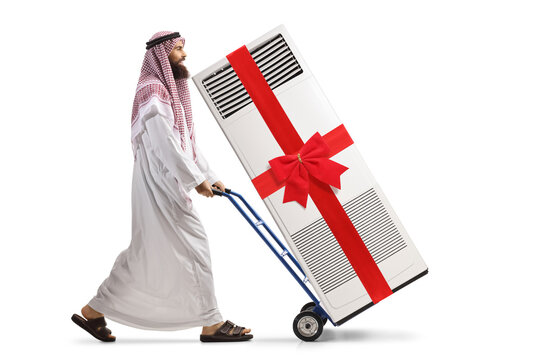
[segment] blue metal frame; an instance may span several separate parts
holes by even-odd
[[[312,310],[314,312],[318,314],[322,319],[327,318],[335,326],[337,326],[330,317],[320,305],[320,302],[305,284],[308,280],[298,261],[295,258],[268,226],[260,217],[244,198],[240,194],[228,189],[224,192],[219,191],[214,189],[213,192],[218,195],[227,197],[254,229],[287,269],[316,305]],[[282,250],[281,253],[276,249],[261,231],[259,227],[261,224],[272,237]],[[258,222],[254,222],[231,195],[233,195],[240,199],[244,205],[248,208]],[[287,255],[304,277],[303,281],[285,259]]]

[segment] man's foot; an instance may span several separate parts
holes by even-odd
[[[232,321],[226,320],[228,321],[222,321],[218,323],[211,326],[207,326],[203,327],[202,332],[200,336],[200,340],[204,342],[219,342],[240,341],[244,341],[253,338],[253,335],[247,333],[251,332],[251,329],[238,326],[231,322]]]
[[[224,324],[224,321],[222,321],[218,323],[210,326],[203,326],[201,335],[214,335],[219,328]],[[251,332],[251,328],[247,328],[243,330],[242,331],[242,335]],[[232,327],[229,331],[229,334],[232,334]]]
[[[98,312],[92,308],[87,304],[81,309],[81,313],[84,317],[87,320],[91,320],[104,317],[104,314]],[[109,339],[113,340],[117,337],[114,336],[109,333],[108,336]]]

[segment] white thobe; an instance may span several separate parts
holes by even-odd
[[[109,319],[133,327],[154,330],[176,330],[199,326],[207,326],[223,321],[216,302],[208,241],[205,231],[188,193],[206,179],[212,184],[218,180],[200,151],[196,147],[197,163],[193,161],[191,143],[188,138],[186,152],[181,148],[179,134],[173,127],[174,116],[170,106],[161,102],[157,97],[152,97],[150,101],[139,109],[139,114],[134,127],[133,146],[135,157],[132,185],[132,238],[129,247],[118,255],[108,278],[104,280],[89,305]]]

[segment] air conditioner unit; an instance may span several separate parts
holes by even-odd
[[[283,203],[284,187],[263,199],[295,257],[299,262],[318,296],[323,307],[338,326],[373,304],[359,278],[315,205],[309,196],[306,208],[295,202]],[[333,188],[334,192],[393,292],[399,289],[427,273],[427,267],[354,144],[332,157],[333,160],[350,168],[341,175],[341,190]],[[316,132],[326,134],[341,123],[285,28],[282,24],[246,46],[261,72],[300,136],[305,141]],[[284,155],[226,57],[192,77],[195,84],[249,176],[252,180],[269,169],[268,160]]]

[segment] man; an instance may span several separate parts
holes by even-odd
[[[216,303],[208,242],[203,226],[188,194],[193,187],[200,195],[213,197],[212,186],[224,192],[225,187],[210,168],[196,143],[187,78],[190,74],[183,63],[186,57],[184,49],[185,39],[177,33],[157,32],[148,43],[134,100],[132,116],[132,144],[135,157],[132,186],[132,240],[128,248],[119,254],[108,278],[103,281],[96,294],[81,311],[83,316],[73,315],[72,320],[99,340],[114,342],[115,338],[107,327],[104,317],[129,326],[154,330],[176,330],[202,326],[201,341],[240,341],[252,339],[251,330],[223,320]]]

